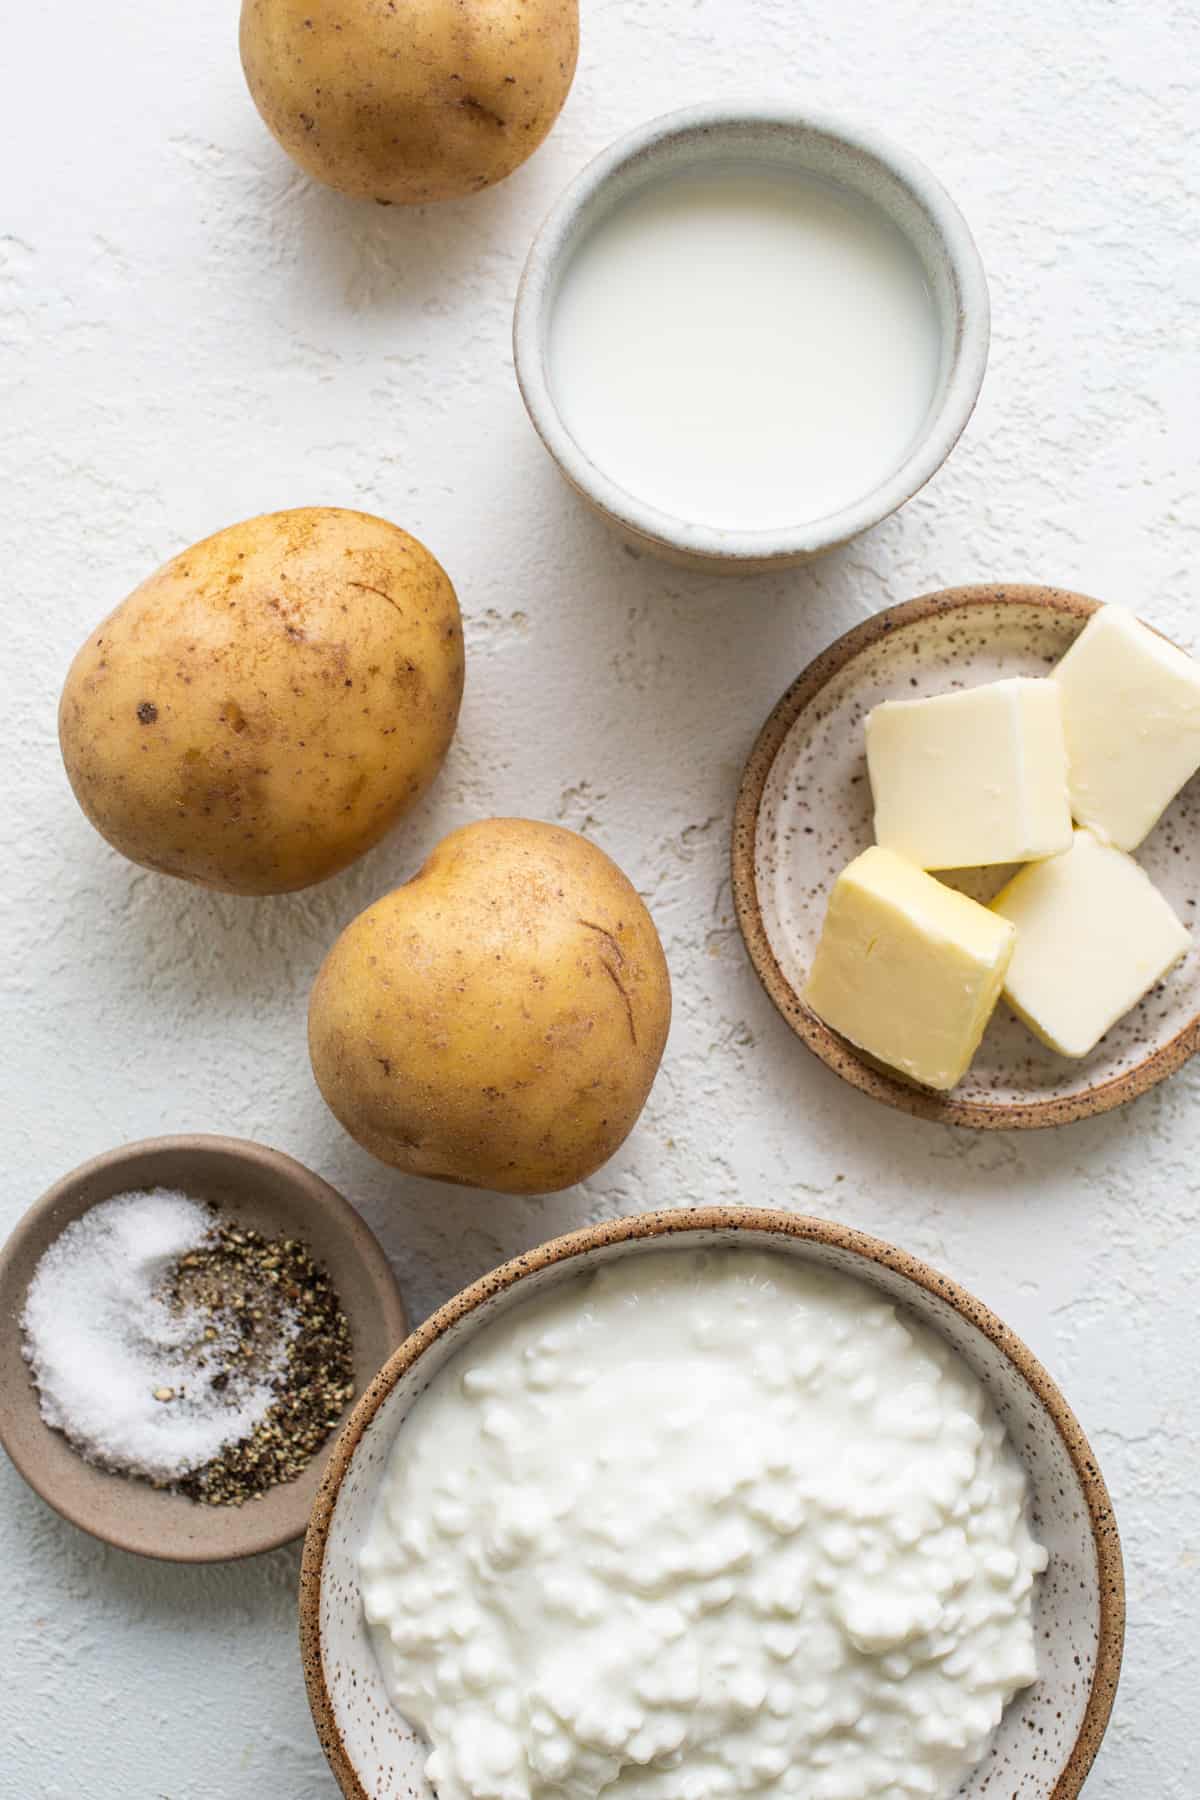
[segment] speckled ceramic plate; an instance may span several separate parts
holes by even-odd
[[[881,612],[831,645],[788,689],[765,724],[744,771],[736,808],[732,854],[733,889],[739,922],[752,961],[769,995],[803,1041],[836,1073],[871,1096],[917,1116],[955,1125],[1003,1129],[1045,1127],[1103,1112],[1135,1097],[1180,1067],[1200,1045],[1200,954],[1195,950],[1080,1062],[1049,1051],[1000,1002],[968,1075],[948,1097],[919,1087],[857,1050],[817,1018],[799,998],[822,925],[827,896],[840,869],[873,841],[871,796],[865,758],[863,720],[883,700],[929,696],[1010,676],[1045,674],[1067,649],[1100,602],[1059,589],[1019,586],[953,588]],[[1200,896],[1200,778],[1182,791],[1137,856],[1187,925],[1195,924]],[[1014,870],[999,868],[943,876],[986,903]]]
[[[334,1282],[352,1330],[356,1391],[360,1392],[408,1331],[406,1317],[394,1276],[378,1242],[354,1209],[328,1184],[293,1159],[258,1144],[218,1136],[192,1135],[144,1140],[104,1154],[64,1177],[27,1212],[0,1253],[0,1442],[31,1487],[70,1522],[117,1547],[164,1560],[197,1563],[243,1558],[296,1539],[303,1533],[330,1449],[322,1449],[299,1478],[239,1507],[205,1506],[85,1463],[62,1435],[44,1424],[22,1350],[19,1321],[30,1281],[40,1256],[61,1231],[96,1203],[126,1191],[162,1186],[218,1203],[232,1216],[268,1235],[291,1235],[303,1239]]]
[[[423,1769],[427,1748],[389,1703],[368,1636],[359,1591],[357,1560],[388,1459],[410,1406],[436,1373],[472,1335],[510,1308],[614,1258],[718,1244],[776,1251],[857,1277],[901,1305],[950,1342],[984,1383],[1029,1474],[1035,1532],[1052,1559],[1038,1590],[1036,1618],[1040,1680],[1011,1701],[988,1755],[960,1791],[960,1800],[1073,1800],[1080,1791],[1108,1721],[1120,1669],[1124,1624],[1124,1590],[1120,1545],[1107,1491],[1090,1447],[1060,1391],[1026,1347],[978,1300],[906,1252],[836,1223],[766,1209],[724,1206],[648,1214],[589,1227],[548,1243],[501,1267],[448,1302],[402,1345],[364,1395],[333,1452],[306,1539],[301,1581],[300,1630],[306,1679],[317,1731],[346,1800],[432,1800]]]

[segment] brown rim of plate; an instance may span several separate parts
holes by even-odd
[[[938,591],[881,611],[834,642],[811,663],[781,697],[758,736],[744,769],[735,805],[731,852],[732,889],[737,919],[752,964],[766,992],[788,1024],[814,1054],[845,1081],[875,1099],[918,1118],[979,1130],[1041,1129],[1099,1115],[1136,1098],[1179,1069],[1200,1047],[1200,1014],[1133,1068],[1074,1095],[1037,1101],[989,1103],[959,1099],[914,1085],[855,1049],[806,1007],[778,965],[763,923],[755,870],[758,814],[771,768],[794,722],[836,674],[877,641],[931,617],[960,609],[1010,603],[1044,607],[1084,623],[1103,603],[1068,590],[1020,583],[966,586]]]
[[[1121,1668],[1125,1620],[1125,1588],[1120,1539],[1107,1488],[1085,1434],[1055,1382],[1026,1345],[989,1308],[948,1277],[896,1246],[837,1222],[761,1207],[718,1205],[652,1212],[580,1228],[520,1255],[481,1278],[445,1303],[394,1352],[361,1398],[335,1444],[311,1516],[303,1550],[299,1603],[300,1647],[309,1702],[320,1743],[346,1800],[370,1800],[344,1747],[324,1675],[320,1614],[322,1569],[332,1518],[343,1481],[361,1438],[399,1379],[435,1341],[486,1301],[538,1271],[610,1245],[701,1230],[745,1230],[772,1233],[849,1251],[907,1278],[952,1306],[1004,1354],[1044,1407],[1056,1429],[1082,1486],[1096,1555],[1099,1609],[1096,1666],[1075,1744],[1048,1800],[1075,1800],[1089,1772],[1109,1720]]]
[[[2,1362],[13,1368],[20,1358],[16,1309],[37,1259],[68,1225],[101,1200],[123,1190],[161,1184],[193,1189],[186,1171],[199,1164],[218,1190],[247,1186],[246,1211],[255,1225],[269,1228],[274,1218],[306,1238],[309,1249],[332,1277],[355,1339],[355,1383],[365,1386],[382,1346],[398,1342],[409,1328],[396,1278],[379,1242],[353,1206],[322,1177],[282,1151],[251,1141],[215,1134],[173,1134],[124,1144],[94,1157],[61,1177],[23,1214],[0,1249]],[[0,1387],[0,1442],[19,1474],[39,1497],[72,1525],[121,1550],[165,1562],[200,1564],[239,1560],[294,1542],[306,1529],[318,1471],[331,1448],[327,1439],[295,1481],[277,1484],[252,1504],[211,1507],[86,1462],[58,1433],[41,1422],[32,1381]],[[276,1191],[264,1201],[253,1196],[260,1181]]]

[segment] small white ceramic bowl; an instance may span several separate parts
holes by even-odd
[[[518,293],[514,321],[514,357],[518,381],[531,421],[568,482],[630,541],[687,566],[746,573],[801,562],[844,543],[892,513],[928,481],[951,451],[972,413],[983,378],[989,345],[990,311],[986,278],[967,224],[942,186],[916,158],[870,131],[784,104],[740,105],[708,104],[657,118],[620,139],[583,170],[552,209],[531,248]],[[865,197],[902,231],[916,252],[936,308],[942,346],[937,385],[923,428],[900,467],[852,504],[812,522],[785,529],[729,530],[670,515],[623,489],[593,462],[568,431],[556,404],[547,364],[548,328],[563,275],[582,240],[613,208],[649,185],[708,163],[725,164],[750,161],[825,177]]]
[[[346,1800],[386,1800],[398,1794],[430,1800],[425,1745],[390,1705],[366,1629],[356,1564],[390,1454],[414,1401],[455,1352],[508,1309],[614,1258],[717,1244],[768,1249],[855,1276],[906,1309],[951,1343],[986,1386],[1030,1478],[1034,1530],[1052,1558],[1036,1600],[1040,1680],[1011,1701],[989,1754],[961,1790],[960,1800],[1020,1794],[1023,1800],[1073,1800],[1083,1785],[1108,1719],[1120,1667],[1124,1621],[1123,1560],[1109,1498],[1090,1447],[1061,1393],[1028,1349],[979,1301],[908,1253],[836,1223],[775,1210],[725,1205],[646,1214],[584,1228],[508,1262],[449,1301],[396,1351],[357,1406],[334,1449],[309,1527],[301,1575],[300,1630],[306,1681],[318,1734]]]

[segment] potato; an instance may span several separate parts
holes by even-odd
[[[462,624],[454,590],[442,567],[418,541],[385,520],[343,509],[308,508],[259,516],[219,532],[174,558],[138,587],[87,640],[70,667],[59,709],[60,744],[70,784],[87,817],[116,850],[145,867],[238,894],[261,895],[303,888],[341,870],[377,842],[426,789],[443,761],[455,729],[464,682]]]
[[[308,175],[347,194],[386,203],[418,204],[466,195],[502,180],[527,159],[549,133],[570,89],[578,52],[578,0],[242,0],[240,54],[249,90],[269,130]]]
[[[520,819],[492,819],[464,827],[443,839],[414,878],[367,909],[340,935],[320,970],[309,1005],[309,1041],[314,1073],[326,1101],[343,1126],[373,1155],[409,1173],[517,1195],[552,1192],[584,1179],[610,1158],[631,1131],[650,1091],[667,1039],[671,1007],[668,967],[651,916],[627,878],[593,842],[564,828]]]

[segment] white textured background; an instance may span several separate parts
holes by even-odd
[[[0,125],[0,521],[5,597],[3,972],[5,1166],[0,1231],[62,1171],[118,1141],[181,1128],[243,1133],[293,1151],[357,1201],[390,1248],[415,1317],[509,1253],[583,1220],[691,1198],[765,1200],[843,1217],[925,1254],[998,1307],[1059,1376],[1101,1454],[1126,1539],[1131,1610],[1125,1680],[1087,1800],[1195,1800],[1200,1563],[1196,1410],[1198,1066],[1123,1113],[1047,1135],[958,1136],[874,1107],[811,1060],[757,989],[731,918],[725,858],[735,781],[756,730],[786,682],[828,640],[878,607],[954,581],[1030,577],[1129,602],[1185,642],[1199,642],[1200,198],[1200,11],[1182,0],[585,0],[581,70],[558,129],[529,166],[482,198],[413,213],[345,202],[300,178],[266,135],[241,85],[234,0],[191,6],[142,0],[62,7],[35,0],[5,17]],[[940,172],[973,224],[993,286],[993,353],[981,405],[952,463],[900,517],[809,571],[730,585],[633,558],[571,499],[537,444],[516,395],[509,354],[510,309],[526,246],[551,201],[592,152],[654,112],[734,92],[785,94],[887,129]],[[429,803],[359,867],[309,894],[260,903],[215,897],[125,865],[91,832],[73,804],[56,755],[55,701],[71,653],[100,616],[163,558],[238,517],[307,502],[381,511],[425,539],[454,577],[468,622],[468,690],[459,739]],[[302,1033],[309,980],[340,927],[412,868],[449,826],[493,812],[528,813],[592,832],[646,892],[676,981],[674,1034],[647,1115],[621,1156],[585,1187],[546,1202],[507,1202],[404,1181],[371,1164],[326,1115],[310,1078]],[[215,1572],[172,1570],[108,1551],[52,1516],[0,1458],[0,1795],[11,1800],[334,1800],[305,1706],[294,1639],[295,1551]]]

